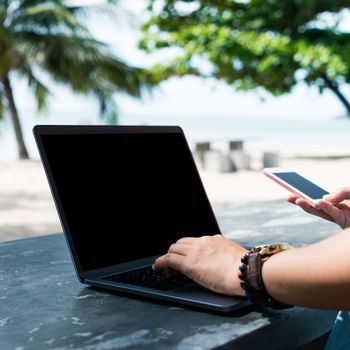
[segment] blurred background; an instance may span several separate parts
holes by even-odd
[[[180,125],[184,130],[193,152],[209,197],[215,208],[228,204],[240,205],[252,202],[280,199],[287,195],[284,191],[262,175],[262,167],[278,166],[296,170],[330,191],[350,183],[350,2],[342,1],[284,0],[182,0],[2,0],[0,7],[0,241],[4,241],[62,231],[59,223],[32,134],[32,127],[37,124],[73,124]]]

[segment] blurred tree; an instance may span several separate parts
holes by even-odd
[[[49,93],[48,89],[39,78],[44,71],[56,82],[69,86],[74,92],[92,95],[99,99],[101,116],[109,122],[116,122],[117,111],[113,96],[114,92],[121,91],[136,96],[140,96],[141,82],[141,71],[126,64],[113,55],[105,44],[94,39],[81,19],[88,10],[92,11],[98,9],[82,6],[68,5],[68,1],[62,0],[0,0],[0,117],[3,117],[6,111],[11,115],[19,151],[19,158],[24,159],[28,158],[28,153],[24,141],[19,116],[14,97],[11,79],[13,75],[26,79],[36,99],[38,111],[44,111]],[[106,0],[104,9],[111,11],[118,0]]]
[[[188,0],[148,0],[148,10],[151,15],[149,19],[143,26],[144,36],[139,45],[144,51],[151,52],[171,48],[176,52],[173,60],[154,65],[149,79],[156,83],[174,76],[181,76],[189,74],[220,79],[231,85],[237,90],[249,90],[261,87],[276,96],[290,92],[299,81],[303,81],[310,86],[317,86],[321,94],[326,89],[330,89],[341,102],[350,116],[350,102],[341,91],[340,85],[350,83],[350,34],[340,31],[342,19],[350,5],[350,0]]]

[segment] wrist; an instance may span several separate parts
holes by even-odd
[[[229,262],[228,260],[228,265],[224,268],[225,274],[224,279],[225,283],[222,284],[224,288],[223,294],[234,296],[238,296],[245,297],[245,290],[241,287],[237,272],[239,268],[241,257],[248,253],[248,250],[242,247],[238,247],[241,249],[235,249],[230,252],[231,257]]]
[[[271,307],[277,309],[289,308],[291,306],[283,304],[273,298],[266,287],[263,278],[263,267],[270,257],[274,255],[290,248],[289,244],[274,244],[270,245],[257,246],[253,248],[242,257],[240,266],[238,276],[241,281],[240,285],[249,299],[254,304]]]
[[[301,255],[308,255],[302,251],[306,247],[300,247],[296,248],[293,248],[272,256],[263,266],[262,271],[262,276],[265,287],[269,295],[270,295],[276,300],[283,303],[295,303],[294,299],[290,300],[288,295],[293,288],[291,284],[295,277],[294,270],[295,267],[299,266],[297,258]],[[298,276],[298,281],[302,283],[303,279],[306,278],[306,274]],[[291,263],[292,260],[295,263]]]

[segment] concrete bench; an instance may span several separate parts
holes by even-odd
[[[197,142],[195,145],[194,154],[198,161],[201,168],[208,171],[217,172],[234,172],[243,169],[250,169],[250,158],[248,154],[244,152],[244,140],[229,140],[220,142],[221,145],[221,149],[217,149],[212,146],[214,142]]]

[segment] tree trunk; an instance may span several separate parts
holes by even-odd
[[[24,140],[23,134],[19,118],[17,108],[15,102],[11,85],[8,75],[5,75],[2,79],[2,81],[4,88],[5,95],[8,101],[10,112],[11,117],[13,125],[15,132],[16,139],[18,147],[19,159],[29,159],[28,152],[25,145]]]
[[[347,112],[347,115],[350,119],[350,103],[347,99],[341,92],[337,83],[329,79],[326,74],[322,74],[322,79],[323,79],[326,86],[328,88],[334,93],[341,102],[345,108]]]

